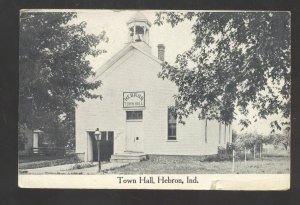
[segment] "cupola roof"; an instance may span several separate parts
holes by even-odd
[[[151,26],[151,23],[139,10],[135,15],[131,17],[129,21],[126,23],[129,24],[133,22],[144,22],[148,24],[148,26]]]

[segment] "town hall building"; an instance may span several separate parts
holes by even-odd
[[[76,152],[79,157],[85,161],[97,161],[97,144],[94,135],[96,129],[98,128],[101,134],[100,149],[102,160],[113,160],[127,156],[164,155],[193,155],[200,156],[217,154],[219,145],[225,147],[227,143],[232,141],[232,129],[230,125],[226,126],[214,120],[199,120],[197,113],[190,116],[185,120],[186,124],[180,124],[176,118],[172,113],[170,108],[174,105],[174,94],[176,94],[178,89],[174,83],[166,79],[158,78],[158,74],[161,70],[161,64],[164,60],[165,52],[168,49],[162,44],[157,45],[157,56],[153,55],[151,47],[149,43],[151,24],[147,18],[139,11],[127,22],[128,30],[128,43],[116,54],[96,71],[96,74],[93,80],[102,80],[102,86],[94,92],[103,96],[103,100],[95,99],[88,99],[84,102],[79,103],[76,109]]]

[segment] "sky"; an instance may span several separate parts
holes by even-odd
[[[109,38],[109,41],[106,45],[102,44],[101,47],[106,49],[107,53],[93,59],[90,59],[92,67],[96,70],[98,68],[109,59],[116,53],[124,47],[128,40],[127,34],[128,30],[126,23],[136,12],[135,10],[125,10],[121,11],[105,10],[100,10],[89,11],[86,10],[78,12],[78,17],[76,21],[80,22],[83,21],[87,22],[86,30],[88,33],[99,34],[104,30]],[[183,52],[189,48],[192,44],[191,23],[185,23],[173,28],[169,25],[160,26],[154,25],[155,15],[155,11],[144,11],[140,11],[145,15],[152,24],[150,31],[150,38],[149,43],[152,48],[152,54],[157,57],[157,44],[163,43],[166,47],[165,52],[165,57],[166,61],[170,62],[174,62],[176,55]]]
[[[136,12],[136,10],[78,10],[78,16],[74,23],[85,21],[87,24],[86,31],[87,33],[100,34],[103,30],[109,39],[109,43],[105,43],[98,45],[102,48],[106,48],[107,52],[95,58],[89,58],[91,65],[95,71],[115,54],[124,47],[128,39],[128,29],[126,23]],[[148,19],[152,23],[152,27],[150,29],[150,38],[149,43],[152,48],[152,54],[157,57],[157,45],[161,43],[165,45],[165,60],[171,64],[174,63],[177,54],[182,53],[191,47],[193,38],[191,31],[192,22],[186,21],[173,28],[168,23],[161,26],[154,25],[155,15],[156,11],[146,10],[140,10]],[[269,123],[273,120],[280,119],[280,116],[272,116],[266,120],[259,120],[251,125],[242,132],[255,132],[265,134],[269,134],[271,130]],[[242,127],[238,124],[238,120],[242,118],[242,116],[237,115],[237,119],[233,124],[233,130],[240,131]],[[250,119],[256,112],[252,110],[249,115]]]

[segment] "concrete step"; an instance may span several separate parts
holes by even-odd
[[[112,155],[110,160],[111,162],[120,163],[128,163],[139,162],[147,159],[147,155],[143,153],[125,152],[123,153],[119,153]]]

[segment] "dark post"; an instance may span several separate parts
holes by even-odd
[[[232,173],[234,173],[235,167],[235,152],[233,148],[232,153],[232,158],[233,156],[232,163]]]
[[[98,159],[98,172],[102,171],[101,170],[101,161],[100,150],[100,146],[101,134],[99,130],[99,129],[98,127],[95,131],[95,138],[97,142]]]
[[[254,154],[253,152],[254,156],[254,160],[256,157],[255,153],[256,149],[256,145],[254,143]]]
[[[245,146],[244,151],[244,156],[245,154],[244,163],[244,164],[246,168],[247,155],[246,151],[247,152],[246,148],[247,149]]]
[[[102,171],[101,170],[101,163],[100,150],[100,140],[97,140],[97,144],[98,154],[98,172]]]

